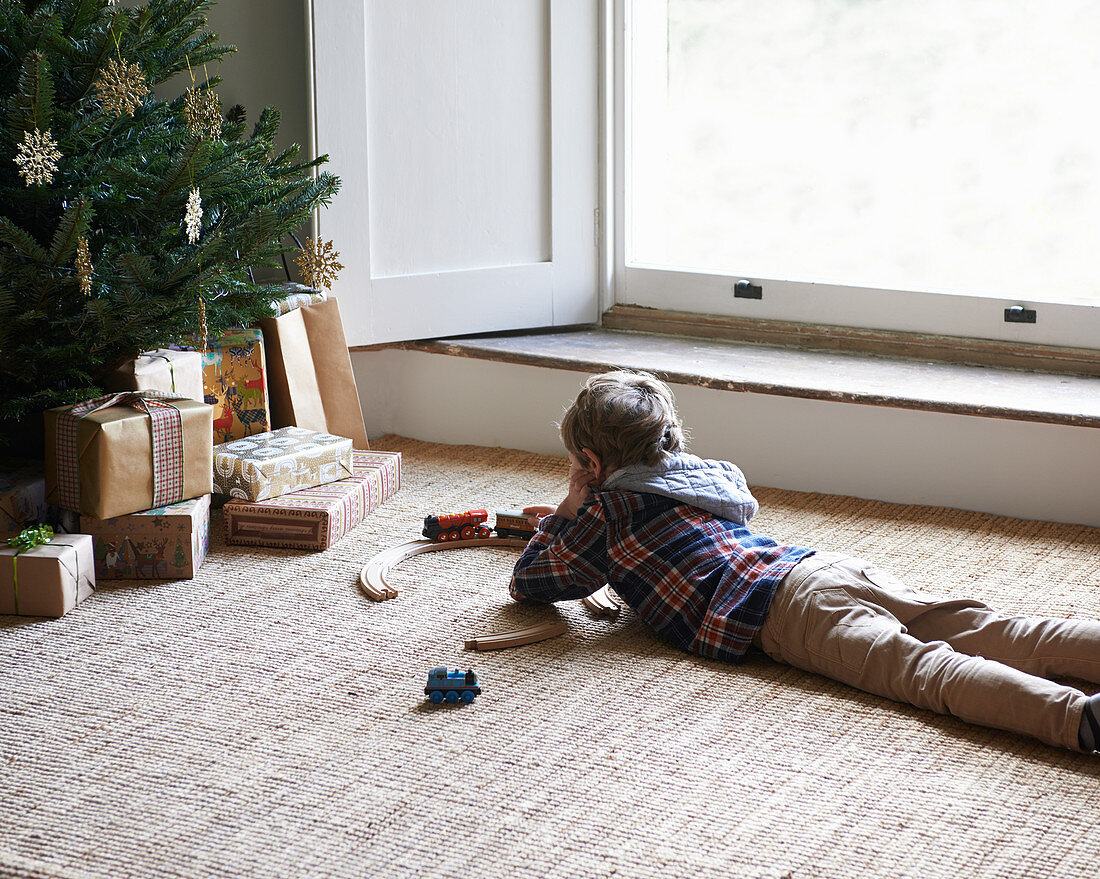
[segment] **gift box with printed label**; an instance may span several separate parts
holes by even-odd
[[[46,411],[46,501],[59,507],[103,520],[210,494],[212,469],[211,406],[190,399],[169,397],[153,392],[125,392]]]
[[[45,536],[21,541],[19,536],[0,543],[0,613],[27,616],[61,617],[92,593],[96,589],[91,536],[79,534],[52,535],[47,528]],[[33,529],[23,531],[24,536]]]
[[[274,431],[218,445],[214,449],[214,491],[235,499],[257,501],[278,497],[302,489],[333,482],[352,476],[352,439],[295,427],[285,427]]]
[[[96,579],[192,579],[202,565],[208,553],[211,494],[147,511],[103,520],[82,515],[79,529],[92,537]]]
[[[324,550],[336,542],[397,491],[400,486],[401,452],[356,451],[352,452],[353,475],[346,479],[302,490],[276,498],[257,502],[230,501],[223,507],[227,543],[313,550]]]
[[[214,407],[213,428],[213,443],[218,444],[267,432],[271,427],[265,367],[263,336],[259,328],[231,330],[212,342],[207,351],[202,354],[205,401]]]

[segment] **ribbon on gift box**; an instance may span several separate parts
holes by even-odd
[[[163,359],[168,365],[170,376],[172,391],[174,394],[176,391],[176,385],[174,371],[174,365],[171,358],[163,354],[159,354],[152,351],[141,356],[148,356],[151,359]]]
[[[12,561],[13,600],[15,614],[19,614],[19,604],[17,571],[18,556],[23,552],[36,546],[50,543],[54,537],[54,533],[50,525],[41,525],[26,528],[18,535],[8,539],[8,545],[16,548]]]
[[[79,509],[80,487],[79,483],[78,428],[80,419],[100,409],[126,405],[143,411],[150,416],[154,491],[152,504],[154,508],[179,502],[183,499],[184,481],[182,418],[178,409],[170,405],[170,401],[188,399],[180,396],[157,391],[146,390],[116,393],[76,404],[67,413],[58,413],[56,447],[58,487],[62,506],[72,509]]]

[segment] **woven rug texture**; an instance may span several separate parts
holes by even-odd
[[[617,877],[751,877],[755,879],[1095,877],[1100,869],[1100,760],[894,703],[756,656],[737,667],[691,657],[659,641],[629,610],[605,620],[576,603],[534,608],[511,603],[505,589],[516,551],[484,547],[422,554],[391,570],[399,598],[374,604],[356,587],[360,568],[378,552],[418,536],[428,513],[558,502],[566,489],[566,459],[498,449],[431,444],[388,435],[372,445],[403,452],[403,488],[347,537],[323,553],[225,546],[216,514],[210,556],[194,581],[103,581],[94,595],[59,621],[0,616],[0,876],[71,879],[195,877]],[[860,555],[920,587],[950,596],[977,597],[1005,612],[1100,617],[1100,530],[755,487],[762,508],[754,528],[780,540]],[[485,692],[472,704],[431,706],[422,693],[428,668],[438,665],[476,669]],[[567,621],[567,634],[537,644],[485,653],[463,650],[464,638],[556,619]]]

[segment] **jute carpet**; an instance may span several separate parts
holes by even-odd
[[[504,590],[515,552],[486,548],[424,554],[393,570],[399,598],[374,605],[355,586],[360,566],[381,550],[417,536],[426,513],[556,502],[564,490],[565,459],[492,449],[441,446],[388,436],[374,446],[404,452],[404,488],[361,527],[324,553],[225,547],[216,523],[211,557],[194,581],[109,583],[61,621],[0,617],[0,875],[26,877],[664,877],[891,877],[1094,877],[1100,864],[1100,761],[886,701],[759,658],[736,667],[685,656],[655,639],[628,610],[610,622],[573,603],[555,609],[514,606]],[[1098,530],[759,488],[758,530],[785,540],[857,553],[910,580],[946,594],[975,596],[1012,612],[1100,616],[1100,534]],[[422,693],[428,667],[443,664],[477,669],[485,691],[473,705],[430,706]],[[569,633],[536,645],[488,653],[463,651],[464,636],[513,628],[561,615]]]

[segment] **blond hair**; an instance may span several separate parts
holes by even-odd
[[[665,452],[678,452],[686,449],[686,440],[681,420],[676,411],[674,397],[668,385],[648,372],[617,370],[589,378],[559,424],[562,440],[568,452],[584,462],[583,448],[594,451],[606,467],[613,469],[639,463],[656,465]]]

